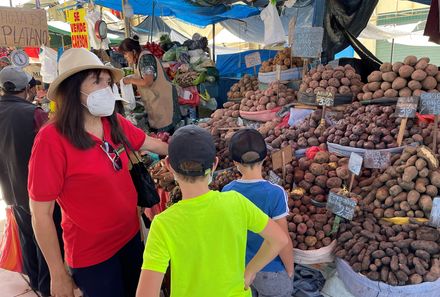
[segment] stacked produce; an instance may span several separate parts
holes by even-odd
[[[417,148],[408,146],[398,158],[393,165],[387,168],[384,173],[375,180],[370,192],[365,196],[362,202],[369,211],[372,211],[376,218],[406,217],[429,218],[432,207],[433,198],[437,196],[440,185],[440,173],[438,170],[438,160],[428,148],[423,146]]]
[[[362,93],[359,93],[357,98],[360,100],[368,100],[386,97],[397,97],[420,96],[421,93],[427,92],[431,93],[439,91],[438,83],[440,80],[440,76],[437,65],[429,64],[430,59],[426,57],[419,59],[414,56],[407,56],[403,62],[397,62],[393,64],[389,63],[382,64],[379,71],[372,72],[368,77],[368,84],[364,85]]]
[[[152,53],[153,55],[159,59],[161,59],[163,55],[165,52],[160,45],[160,44],[153,42],[147,42],[147,44],[143,47]]]
[[[339,234],[335,251],[336,256],[345,260],[349,263],[355,272],[360,272],[373,281],[380,281],[393,286],[411,285],[435,281],[440,277],[440,232],[434,228],[415,223],[397,225],[377,219],[371,216],[361,216],[348,223],[340,223]]]
[[[165,190],[169,192],[171,192],[176,186],[176,182],[175,184],[173,173],[169,172],[165,165],[164,161],[163,161],[156,163],[154,166],[149,169],[151,175],[154,180],[156,180],[158,185]]]
[[[239,81],[239,82],[234,84],[231,88],[227,95],[228,98],[233,99],[244,98],[247,92],[250,91],[257,91],[259,87],[258,86],[258,78],[250,75],[246,74]]]
[[[359,102],[355,102],[351,106],[347,107],[346,112],[347,116],[343,119],[338,121],[335,126],[330,127],[323,133],[323,137],[327,137],[328,142],[352,147],[368,149],[384,149],[397,147],[397,139],[400,123],[402,119],[394,117],[395,110],[395,106],[382,106],[374,105],[362,106]],[[419,134],[420,129],[416,128],[412,129],[414,124],[412,120],[409,119],[404,134],[404,138],[409,138],[414,135]],[[414,142],[410,138],[408,142]]]
[[[417,128],[418,128],[420,133],[415,135],[412,137],[414,142],[418,142],[427,146],[432,150],[433,148],[434,123],[421,122],[419,121]],[[437,131],[437,144],[440,139],[440,129],[438,126]],[[437,145],[437,146],[435,154],[440,154],[440,145]]]
[[[303,78],[303,82],[300,87],[300,92],[311,94],[315,94],[326,91],[335,94],[348,95],[352,94],[356,97],[361,90],[362,86],[361,77],[351,65],[339,66],[334,68],[330,65],[319,65],[319,66],[310,70],[307,75]]]
[[[196,81],[199,77],[200,74],[199,73],[192,70],[189,70],[185,72],[181,71],[179,71],[176,75],[174,80],[176,84],[177,84],[181,87],[184,88],[196,85],[197,84]]]
[[[220,172],[216,174],[214,179],[212,183],[210,184],[210,188],[211,190],[222,191],[223,187],[225,186],[231,182],[240,178],[242,176],[241,175],[238,170],[234,167],[233,167]]]
[[[325,129],[325,125],[320,125],[322,114],[322,110],[316,110],[301,122],[299,124],[292,127],[288,126],[280,126],[280,121],[276,120],[266,123],[258,129],[265,139],[265,140],[271,147],[276,149],[291,145],[294,150],[299,149],[304,149],[313,146],[318,146],[326,143],[327,138],[324,134]]]
[[[293,57],[291,57],[291,52],[290,48],[285,48],[285,49],[278,52],[274,58],[267,61],[262,62],[262,66],[260,68],[259,72],[265,73],[269,72],[273,72],[277,70],[277,65],[280,65],[282,71],[285,70],[292,68],[301,67],[303,66],[303,62],[301,58]]]
[[[278,82],[274,82],[269,85],[269,88],[265,90],[247,91],[245,94],[245,98],[242,99],[240,107],[240,111],[253,112],[258,111],[271,110],[277,107],[283,106],[293,102],[295,98],[295,94],[294,90],[290,89],[285,85]]]
[[[232,102],[227,102],[223,105],[224,109],[218,109],[211,115],[211,119],[207,122],[203,123],[199,123],[199,126],[203,128],[208,129],[213,137],[216,145],[217,150],[217,154],[220,160],[218,165],[219,169],[223,169],[228,168],[233,166],[233,162],[230,158],[227,145],[227,142],[237,130],[239,126],[237,122],[237,118],[239,117],[239,104]]]

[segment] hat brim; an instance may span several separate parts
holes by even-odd
[[[54,101],[59,91],[58,90],[59,86],[64,80],[77,73],[86,70],[97,69],[106,70],[112,73],[113,78],[115,82],[119,82],[123,77],[123,71],[119,69],[113,67],[107,66],[101,65],[103,66],[97,65],[85,65],[87,66],[82,66],[74,68],[58,76],[50,85],[48,90],[47,97],[49,100]]]

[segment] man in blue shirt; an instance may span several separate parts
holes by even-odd
[[[234,181],[224,187],[222,191],[237,191],[246,197],[277,223],[278,223],[288,236],[288,229],[286,217],[289,213],[287,201],[288,197],[284,189],[281,187],[263,179],[262,174],[262,168],[263,162],[267,155],[267,150],[265,142],[261,134],[257,131],[253,129],[243,129],[234,134],[229,145],[229,151],[235,164],[242,175],[242,179]],[[252,285],[253,297],[263,297],[267,296],[276,297],[291,297],[293,290],[293,276],[294,272],[293,249],[292,243],[289,239],[289,244],[282,250],[278,256],[256,275],[255,280]],[[252,232],[248,232],[246,259],[247,263],[253,258],[263,243],[263,238],[259,235]]]

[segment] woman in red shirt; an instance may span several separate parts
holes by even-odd
[[[158,140],[147,137],[143,131],[137,128],[114,111],[115,97],[110,86],[123,76],[120,70],[104,66],[97,56],[85,49],[70,49],[64,53],[59,62],[59,76],[51,85],[48,92],[48,98],[55,101],[57,107],[53,121],[41,129],[35,140],[29,165],[29,178],[28,183],[35,234],[50,269],[52,297],[72,297],[75,284],[82,290],[84,297],[130,297],[135,295],[142,259],[143,246],[139,234],[139,221],[137,211],[137,194],[131,179],[128,167],[129,161],[124,149],[147,150],[163,155],[167,155],[168,145]],[[59,203],[62,209],[62,223],[65,246],[65,259],[70,271],[65,268],[58,245],[52,213],[55,200]]]

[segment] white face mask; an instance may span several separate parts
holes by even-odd
[[[112,115],[114,111],[115,103],[116,99],[111,87],[110,86],[103,89],[95,91],[89,94],[82,92],[80,92],[87,96],[87,102],[86,106],[90,113],[95,116],[100,117],[104,117]]]

